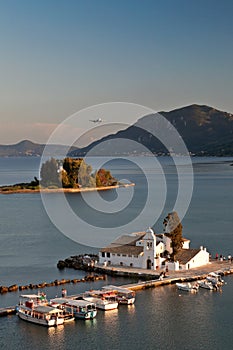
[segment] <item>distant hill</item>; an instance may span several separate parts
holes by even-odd
[[[45,146],[45,144],[40,144],[34,143],[28,140],[24,140],[16,144],[8,145],[0,145],[0,157],[12,157],[37,156],[41,156],[44,150]],[[49,151],[45,154],[48,156],[57,156],[61,155],[63,150],[65,146],[59,145],[49,145],[47,150]],[[77,150],[77,148],[73,147],[72,146],[71,151]]]
[[[177,130],[183,139],[189,152],[198,156],[233,156],[233,115],[229,113],[218,110],[208,106],[194,104],[186,107],[173,110],[169,112],[160,112]],[[142,153],[142,149],[141,144],[145,146],[145,150],[148,149],[155,154],[160,155],[166,155],[170,151],[152,135],[144,130],[147,126],[151,131],[156,131],[157,125],[156,120],[157,114],[151,114],[141,118],[133,125],[124,130],[120,131],[113,135],[109,135],[99,140],[92,143],[87,147],[80,149],[72,147],[68,155],[72,157],[84,156],[88,152],[95,146],[99,147],[95,155],[120,155],[137,154]],[[41,156],[46,145],[38,144],[25,140],[13,145],[0,145],[0,156]],[[64,146],[58,145],[50,145],[48,149],[48,156],[58,156],[64,150]],[[113,145],[112,140],[120,137],[121,140]],[[169,135],[169,126],[166,134]],[[128,139],[135,141],[130,143]]]
[[[217,156],[233,156],[233,115],[229,113],[220,111],[208,106],[195,104],[167,112],[160,112],[177,130],[182,137],[190,153],[200,156],[206,155]],[[155,131],[157,126],[156,119],[156,114],[151,114],[140,119],[133,125],[113,135],[110,135],[99,140],[80,150],[70,152],[71,156],[85,155],[90,149],[104,141],[107,143],[103,145],[103,152],[100,154],[133,154],[141,152],[141,148],[134,144],[130,145],[127,139],[134,140],[148,148],[152,152],[158,154],[168,154],[168,150],[154,137],[143,129],[146,125],[150,130]],[[118,144],[117,148],[112,146],[110,141],[115,138],[123,139]],[[169,136],[169,129],[167,133]]]

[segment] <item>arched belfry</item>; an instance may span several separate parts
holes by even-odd
[[[146,231],[145,235],[143,238],[143,242],[144,250],[143,248],[144,254],[144,268],[149,269],[154,269],[155,267],[155,259],[156,241],[156,237],[154,231],[150,228],[149,227]]]

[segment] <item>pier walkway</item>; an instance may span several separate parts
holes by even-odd
[[[163,285],[170,284],[178,282],[193,281],[203,279],[211,272],[215,272],[220,271],[225,275],[233,273],[233,263],[226,261],[220,261],[212,260],[209,264],[194,269],[186,270],[174,271],[170,271],[166,272],[166,277],[161,280],[158,279],[160,273],[166,271],[163,269],[151,270],[135,268],[131,267],[108,266],[96,265],[96,269],[97,268],[103,273],[117,276],[121,276],[139,278],[141,277],[144,281],[140,281],[136,283],[124,285],[122,287],[130,288],[134,291],[151,287],[155,287]]]
[[[99,272],[116,276],[121,276],[134,278],[139,280],[139,282],[125,285],[123,285],[120,287],[128,288],[135,291],[174,283],[179,282],[192,281],[204,279],[211,272],[216,272],[221,271],[224,275],[233,274],[233,263],[226,261],[219,261],[213,260],[208,264],[198,268],[187,270],[174,271],[170,271],[166,272],[166,277],[161,280],[158,278],[161,272],[164,272],[164,269],[151,270],[129,267],[109,266],[105,266],[98,264],[95,265],[94,270]],[[5,308],[0,308],[0,316],[5,316],[17,313],[16,312],[15,307],[7,307]],[[71,299],[75,299],[81,295],[78,294],[67,296]]]

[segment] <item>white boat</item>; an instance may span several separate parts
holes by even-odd
[[[116,299],[116,294],[113,292],[108,293],[104,291],[98,290],[92,290],[94,291],[89,291],[84,293],[83,298],[85,300],[95,304],[98,309],[105,310],[105,311],[110,310],[117,309],[118,307],[118,302]]]
[[[51,305],[56,306],[59,308],[61,307],[66,312],[79,319],[85,319],[83,320],[91,319],[95,318],[97,314],[96,306],[94,303],[84,300],[77,300],[62,298],[57,298],[50,300]]]
[[[130,305],[134,304],[135,300],[135,292],[127,288],[120,287],[112,285],[108,285],[101,288],[107,292],[111,291],[115,292],[116,296],[116,300],[117,300],[119,304],[123,304]]]
[[[206,280],[212,283],[213,285],[220,286],[224,284],[224,280],[221,277],[221,275],[219,275],[213,272],[211,272],[211,274],[210,272],[206,278]]]
[[[26,321],[37,324],[50,327],[51,326],[56,326],[64,324],[64,318],[63,311],[57,308],[52,307],[48,306],[48,302],[43,295],[29,294],[27,295],[21,295],[20,297],[19,304],[17,308],[17,313],[20,318]]]
[[[215,288],[211,282],[209,281],[205,280],[203,281],[198,281],[199,287],[202,288],[210,290],[214,290]]]
[[[198,291],[199,286],[195,284],[196,285],[192,285],[192,284],[188,282],[189,283],[176,283],[177,288],[180,290],[181,290],[194,293]]]

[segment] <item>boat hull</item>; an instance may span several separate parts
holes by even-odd
[[[120,298],[118,299],[117,299],[120,305],[121,304],[126,305],[130,305],[134,304],[135,300],[135,298],[131,298],[127,299]]]
[[[19,310],[18,313],[19,318],[28,322],[29,322],[40,325],[48,327],[52,327],[56,326],[61,325],[64,323],[64,319],[62,318],[53,319],[49,320],[38,318],[32,316],[27,314],[27,315],[23,312]]]
[[[191,286],[180,283],[176,283],[177,288],[180,290],[188,292],[195,293],[197,292],[197,288],[195,288]]]
[[[95,310],[87,312],[81,313],[83,312],[74,312],[74,317],[78,319],[88,320],[89,319],[94,319],[96,317],[97,313],[97,311]]]
[[[117,309],[118,307],[118,302],[112,302],[108,301],[93,297],[84,297],[84,300],[92,302],[96,304],[96,308],[106,311],[109,310]]]

